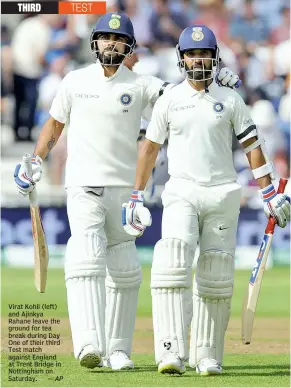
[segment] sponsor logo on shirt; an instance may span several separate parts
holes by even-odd
[[[172,107],[171,112],[184,111],[182,110],[190,109],[195,107],[195,105],[189,105],[180,107],[173,108]]]
[[[76,93],[75,96],[77,98],[86,99],[95,98],[99,98],[99,95],[88,94],[82,93]]]
[[[243,121],[243,125],[248,126],[255,124],[254,123],[252,119],[250,118],[248,118]]]

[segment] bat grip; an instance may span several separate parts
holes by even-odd
[[[266,234],[274,233],[274,231],[276,223],[275,219],[272,217],[270,217],[266,228],[265,231]],[[281,194],[284,193],[286,185],[287,185],[288,181],[288,180],[284,178],[280,178],[279,184],[278,188],[277,193]]]
[[[27,176],[31,178],[32,176],[32,170],[31,155],[29,154],[25,154],[25,155],[23,158],[25,169]],[[36,189],[35,187],[31,193],[29,193],[29,195],[30,205],[35,207],[38,206]]]

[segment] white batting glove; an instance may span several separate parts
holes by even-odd
[[[35,183],[40,181],[42,174],[42,169],[41,165],[42,163],[42,159],[38,156],[32,156],[31,160],[32,164],[32,177],[27,176],[26,170],[24,162],[21,163],[16,166],[14,174],[14,180],[18,188],[20,194],[24,196],[28,195],[35,187]]]
[[[133,190],[131,197],[128,203],[124,203],[122,206],[122,222],[124,229],[128,234],[132,236],[139,237],[143,234],[147,226],[151,226],[152,220],[150,212],[143,204],[144,199],[143,192],[138,190]]]
[[[285,194],[277,194],[276,190],[272,184],[271,184],[260,191],[264,202],[264,211],[267,218],[271,216],[275,219],[277,224],[282,228],[286,226],[288,221],[290,221],[290,197]]]
[[[221,69],[220,69],[219,73],[216,76],[216,81],[219,86],[226,86],[232,88],[234,87],[237,88],[242,84],[242,81],[240,80],[238,75],[234,74],[229,68],[225,67]]]

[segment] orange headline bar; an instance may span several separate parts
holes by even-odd
[[[92,2],[58,2],[58,13],[61,14],[105,14],[106,12],[106,1],[94,1]]]

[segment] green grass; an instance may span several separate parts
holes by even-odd
[[[20,269],[2,268],[2,316],[8,316],[8,304],[12,303],[16,304],[33,303],[37,303],[58,304],[57,316],[62,317],[67,317],[66,296],[63,271],[59,269],[50,269],[48,277],[47,289],[45,294],[39,294],[34,287],[33,282],[33,274],[32,269]],[[266,317],[289,317],[290,294],[289,290],[290,278],[290,273],[288,268],[269,269],[265,272],[260,295],[257,312],[257,316]],[[241,304],[248,285],[248,281],[250,274],[250,270],[246,271],[236,271],[234,293],[232,304],[232,317],[238,317],[241,313]],[[143,266],[143,282],[140,291],[138,312],[138,316],[145,317],[151,316],[150,274],[150,270],[149,266]],[[47,310],[47,316],[55,316],[56,312],[53,310]]]
[[[106,368],[100,368],[89,371],[79,367],[77,361],[68,356],[59,356],[58,358],[62,365],[59,371],[55,370],[56,374],[49,376],[39,376],[36,383],[8,382],[8,362],[6,357],[3,358],[2,386],[64,386],[117,387],[167,387],[171,386],[180,387],[278,387],[286,387],[290,386],[289,377],[289,355],[277,357],[266,355],[254,356],[234,355],[226,355],[224,371],[223,375],[206,377],[202,376],[197,376],[193,369],[187,368],[186,373],[182,376],[176,376],[162,375],[157,373],[157,368],[154,364],[151,356],[137,355],[133,355],[133,359],[137,365],[134,371],[118,371],[116,372]],[[56,382],[56,378],[60,379],[60,375],[63,379]]]
[[[177,377],[158,375],[153,354],[144,355],[134,353],[132,357],[136,365],[135,371],[126,372],[115,372],[104,368],[91,371],[80,368],[77,361],[70,355],[61,354],[56,356],[63,366],[59,369],[54,367],[54,373],[50,376],[39,376],[37,382],[8,382],[8,364],[7,353],[2,352],[2,386],[67,386],[134,387],[145,386],[152,387],[156,386],[165,387],[173,386],[198,387],[251,387],[258,386],[273,387],[290,386],[289,374],[290,356],[281,352],[270,354],[253,354],[251,346],[239,351],[235,348],[234,352],[225,354],[224,371],[222,376],[201,377],[196,375],[194,371],[188,368],[185,375]],[[45,310],[46,317],[54,317],[67,318],[66,298],[63,271],[59,269],[50,269],[46,294],[39,294],[33,286],[33,274],[31,269],[2,268],[2,315],[6,323],[9,310],[8,304],[42,303],[51,304],[57,303],[57,310]],[[290,318],[289,268],[279,268],[266,271],[263,281],[256,317],[264,318]],[[242,299],[247,287],[250,271],[237,271],[235,277],[235,288],[232,306],[232,317],[240,317]],[[147,265],[143,270],[143,283],[140,291],[138,311],[138,317],[151,317],[151,300],[149,284],[150,278],[150,269]],[[280,330],[272,340],[277,344],[287,339],[280,339]],[[152,335],[148,329],[137,335],[144,336]],[[264,346],[272,346],[272,342],[268,341]],[[263,346],[258,337],[256,343]],[[63,376],[62,380],[55,380],[58,376]],[[239,335],[235,333],[238,343]]]

